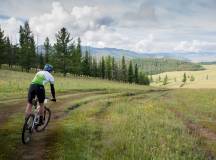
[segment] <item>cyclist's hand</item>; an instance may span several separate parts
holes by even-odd
[[[56,100],[57,99],[53,98],[50,100],[56,102]]]

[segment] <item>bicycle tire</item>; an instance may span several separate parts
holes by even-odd
[[[22,143],[24,144],[28,144],[31,140],[32,131],[32,127],[34,119],[34,115],[32,114],[30,114],[26,119],[24,125],[23,124],[22,135]],[[32,119],[32,123],[31,121],[32,124],[31,123],[29,127],[28,124],[28,123],[30,119]],[[27,138],[26,136],[27,132],[29,136]]]
[[[39,126],[36,126],[35,130],[38,132],[40,132],[44,131],[48,124],[50,120],[51,116],[51,110],[45,106],[44,109],[45,107],[44,116],[44,120],[45,118],[44,122],[45,121],[43,125]]]

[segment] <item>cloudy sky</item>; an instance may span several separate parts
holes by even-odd
[[[81,37],[83,45],[87,45],[97,47],[107,47],[127,49],[139,52],[165,52],[169,51],[176,52],[211,52],[216,50],[216,0],[61,0],[57,1],[49,0],[0,0],[0,25],[8,36],[12,39],[14,43],[17,42],[19,26],[28,20],[31,28],[35,36],[36,41],[41,45],[47,35],[54,44],[55,40],[55,33],[62,27],[66,27],[74,38]]]

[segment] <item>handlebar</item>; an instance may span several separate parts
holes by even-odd
[[[44,103],[46,104],[48,101],[48,100],[51,101],[56,102],[56,99],[54,99],[49,97],[45,97]],[[36,106],[38,101],[38,98],[34,98],[36,99],[33,99],[32,104]]]

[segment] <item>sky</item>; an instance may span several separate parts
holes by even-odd
[[[18,38],[19,26],[23,24],[25,21],[29,21],[30,26],[35,38],[36,44],[43,44],[45,38],[49,37],[52,43],[55,43],[55,34],[63,27],[67,28],[74,40],[81,36],[82,45],[97,47],[105,47],[127,49],[141,53],[164,52],[212,52],[216,51],[216,0],[61,0],[57,1],[49,0],[0,0],[0,27],[4,30],[6,35],[15,43],[19,42]]]

